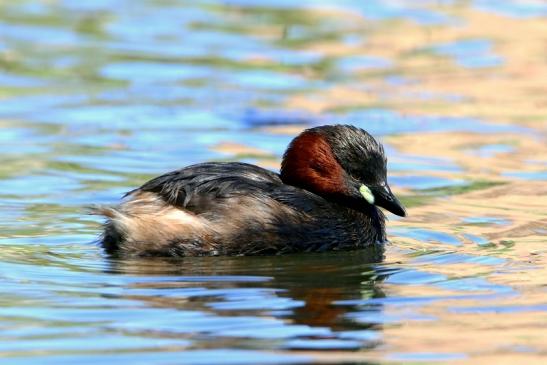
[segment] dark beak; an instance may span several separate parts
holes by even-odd
[[[382,186],[375,186],[370,188],[375,198],[374,204],[378,206],[382,207],[394,214],[402,217],[406,216],[406,211],[403,206],[391,191],[389,186],[386,184]]]

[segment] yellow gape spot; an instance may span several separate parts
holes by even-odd
[[[361,185],[360,189],[359,190],[361,194],[369,204],[374,204],[375,199],[373,194],[369,188],[365,185]]]

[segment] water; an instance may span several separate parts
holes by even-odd
[[[0,1],[0,356],[9,364],[114,363],[150,364],[443,363],[545,363],[547,350],[546,145],[546,9],[542,1],[434,1],[173,1],[63,1]],[[287,142],[303,128],[330,122],[350,122],[371,131],[386,144],[392,185],[409,210],[408,218],[389,217],[390,243],[383,252],[355,252],[297,255],[278,257],[189,258],[182,260],[110,260],[94,242],[100,230],[100,218],[85,215],[85,205],[115,203],[122,193],[163,172],[203,160],[241,160],[276,169]]]

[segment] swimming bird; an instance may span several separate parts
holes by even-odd
[[[283,156],[279,174],[251,164],[232,162],[209,162],[196,164],[162,175],[127,193],[119,205],[112,207],[96,207],[93,212],[107,217],[101,241],[106,253],[118,256],[165,256],[258,255],[357,249],[386,242],[385,217],[379,206],[399,216],[406,216],[405,209],[392,192],[387,182],[386,159],[383,146],[364,130],[350,125],[325,125],[305,130],[292,140]]]

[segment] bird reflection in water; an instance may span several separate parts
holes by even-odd
[[[274,336],[278,341],[297,338],[316,339],[337,339],[340,331],[381,330],[380,324],[356,322],[347,314],[356,310],[356,305],[337,305],[339,301],[362,300],[385,297],[380,285],[387,276],[378,270],[379,264],[383,258],[384,249],[383,245],[374,245],[362,250],[277,256],[239,257],[195,257],[178,259],[162,258],[110,260],[111,273],[132,277],[120,299],[139,301],[147,307],[173,309],[171,325],[163,335],[171,337],[176,336],[193,339],[206,337],[215,339],[214,344],[196,343],[198,347],[218,346],[220,341],[235,345],[238,336],[224,336],[227,324],[209,325],[203,329],[185,326],[185,319],[177,319],[177,311],[194,312],[198,315],[212,316],[219,319],[234,318],[256,318],[256,329],[263,325],[259,319],[274,320],[287,328],[286,335],[282,331]],[[255,333],[262,339],[267,331],[243,331],[241,337],[253,337]],[[363,342],[359,348],[373,347],[378,342]],[[282,343],[268,341],[269,346],[286,348]],[[291,331],[291,327],[308,329],[302,333]],[[381,314],[382,308],[380,304],[370,309]],[[148,328],[157,333],[163,329]]]

